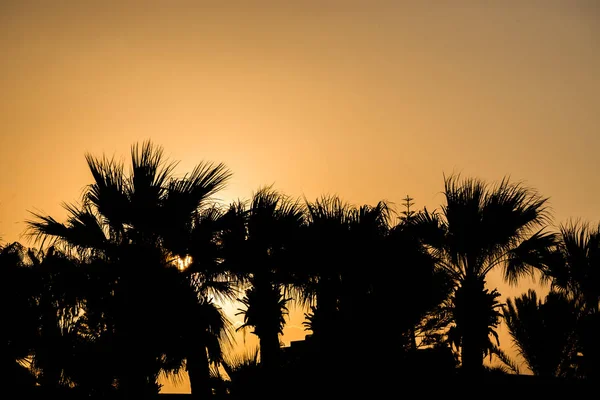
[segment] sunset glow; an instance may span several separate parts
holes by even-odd
[[[430,2],[371,0],[334,1],[246,2],[230,6],[190,2],[116,2],[3,0],[0,6],[0,84],[3,88],[0,103],[0,242],[40,246],[24,233],[32,211],[64,221],[67,215],[62,203],[80,203],[82,192],[92,180],[84,155],[115,157],[128,163],[131,144],[148,139],[163,147],[169,160],[180,160],[175,175],[181,177],[201,161],[222,162],[234,173],[226,188],[210,199],[225,205],[250,198],[260,186],[270,185],[295,199],[313,201],[324,194],[336,194],[353,205],[373,204],[386,199],[398,213],[407,194],[414,199],[415,209],[441,210],[445,177],[455,172],[494,183],[508,176],[548,197],[553,229],[572,218],[596,223],[600,218],[600,4],[595,1],[526,0],[513,2],[466,0]],[[498,268],[487,277],[487,287],[499,289],[502,302],[534,288],[544,295],[550,288],[525,277],[517,287],[507,284]],[[304,338],[305,309],[292,302],[281,340],[286,344]],[[179,382],[161,378],[164,392],[189,393],[188,373],[182,373]],[[504,323],[499,326],[501,349],[520,360]],[[223,306],[236,328],[242,324],[239,301]],[[237,353],[257,343],[255,336],[245,342],[242,331],[235,333]],[[191,256],[176,259],[176,267],[182,272],[192,264]],[[388,305],[392,322],[394,305]]]

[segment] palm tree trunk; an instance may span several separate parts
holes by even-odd
[[[270,331],[267,333],[263,333],[259,339],[260,350],[261,354],[261,363],[267,371],[272,371],[278,366],[279,362],[279,355],[280,349],[279,340],[279,336],[277,331]]]
[[[210,383],[210,370],[208,357],[205,348],[200,349],[191,353],[187,360],[187,370],[189,378],[192,398],[197,399],[209,399],[212,395],[212,391]]]
[[[314,331],[315,336],[317,336],[324,346],[330,345],[336,338],[336,328],[337,300],[335,293],[334,285],[331,282],[331,278],[324,276],[319,282],[317,290],[317,308],[315,312],[320,314],[319,320],[320,318],[321,324],[317,327],[319,331]]]
[[[475,375],[483,371],[483,360],[481,348],[478,344],[478,338],[474,337],[471,332],[465,332],[462,341],[461,360],[462,358],[462,369],[466,374]]]
[[[461,357],[462,369],[466,374],[473,375],[483,371],[483,346],[487,338],[488,333],[487,328],[487,320],[481,321],[481,294],[484,288],[484,282],[475,276],[468,276],[462,284],[461,317],[460,323],[462,324],[461,329],[463,333],[461,347]],[[487,311],[483,308],[483,312]]]

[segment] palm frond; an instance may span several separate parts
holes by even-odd
[[[308,212],[309,222],[314,225],[325,224],[335,224],[341,226],[348,224],[351,220],[353,207],[348,203],[344,202],[339,196],[325,195],[313,202],[309,202],[305,200],[306,208]]]
[[[191,173],[180,180],[176,188],[179,192],[186,193],[194,196],[199,199],[208,199],[217,192],[225,188],[226,184],[232,176],[232,172],[222,163],[202,162],[195,167]]]
[[[535,190],[526,187],[521,183],[510,182],[509,178],[504,178],[498,185],[489,185],[478,179],[460,179],[460,175],[454,175],[445,179],[445,187],[446,205],[442,208],[448,229],[447,234],[447,252],[453,263],[462,267],[467,274],[483,276],[497,265],[496,261],[531,235],[534,228],[543,226],[548,220],[549,216],[546,198],[541,197]]]
[[[205,208],[215,207],[210,202],[212,196],[218,191],[224,188],[226,183],[231,176],[231,172],[222,164],[217,165],[207,162],[202,163],[195,167],[191,174],[187,175],[180,179],[171,179],[166,189],[165,195],[162,200],[161,219],[165,229],[172,231],[186,225],[193,218]]]
[[[69,214],[65,224],[57,222],[54,218],[37,213],[31,212],[34,219],[25,221],[28,227],[28,234],[34,237],[36,241],[41,241],[43,245],[47,239],[51,239],[51,245],[57,243],[67,248],[75,248],[81,250],[86,250],[97,249],[106,250],[106,236],[101,223],[96,215],[87,207],[79,208],[74,205],[65,203],[63,206]]]
[[[120,233],[123,229],[123,225],[128,222],[129,205],[127,181],[124,172],[124,166],[122,162],[117,162],[114,158],[110,159],[105,157],[97,158],[88,153],[85,156],[88,166],[92,175],[94,182],[88,186],[83,199],[84,207],[95,208],[104,218],[106,223],[113,229]]]
[[[553,249],[556,244],[556,235],[552,233],[546,232],[543,229],[536,232],[528,238],[524,240],[517,246],[509,250],[505,261],[504,276],[505,280],[511,284],[516,285],[519,279],[527,275],[533,276],[535,271],[543,271],[554,259]],[[487,270],[483,270],[486,272],[495,267],[495,263],[490,263]]]
[[[433,249],[443,249],[445,245],[445,240],[447,229],[446,224],[438,212],[429,212],[426,207],[423,210],[414,214],[411,220],[410,228],[419,239],[425,244]]]
[[[232,281],[224,274],[220,274],[217,276],[206,276],[203,274],[193,274],[191,278],[194,287],[196,291],[205,297],[212,298],[221,303],[224,302],[234,300],[240,292]]]
[[[167,192],[167,188],[172,176],[173,171],[177,164],[176,162],[167,161],[163,154],[163,147],[154,145],[151,141],[146,141],[141,144],[137,143],[132,146],[131,153],[131,170],[127,185],[127,195],[131,204],[131,218],[132,224],[136,227],[144,226],[148,224],[147,217],[148,213],[156,214],[159,210],[161,203]]]
[[[600,299],[600,222],[596,228],[592,228],[590,224],[579,220],[571,220],[560,226],[560,239],[558,251],[562,256],[564,265],[556,265],[548,272],[556,278],[555,283],[587,303],[590,310],[598,310]],[[559,274],[561,268],[565,276]]]
[[[493,354],[497,356],[498,358],[503,364],[505,366],[514,374],[518,375],[520,374],[520,370],[516,362],[507,355],[501,348],[497,346],[493,346],[491,352]]]
[[[217,363],[221,362],[224,349],[231,349],[234,341],[232,324],[226,316],[221,308],[211,301],[205,301],[200,304],[202,311],[198,313],[198,317],[202,319],[206,325],[207,331],[209,334],[206,341],[207,350],[212,363]]]
[[[250,370],[254,370],[258,369],[260,360],[259,353],[259,347],[246,350],[244,353],[231,355],[225,358],[222,365],[230,380],[234,381],[241,375]]]

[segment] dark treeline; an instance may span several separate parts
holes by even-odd
[[[599,376],[600,226],[574,220],[552,230],[547,199],[531,189],[505,179],[496,184],[455,176],[444,178],[445,203],[437,211],[415,210],[409,196],[397,214],[384,200],[374,205],[352,206],[336,196],[324,196],[314,200],[291,198],[271,187],[260,187],[249,200],[226,205],[213,200],[232,175],[223,164],[202,163],[181,178],[173,175],[175,164],[165,159],[161,148],[147,142],[132,147],[130,167],[107,157],[85,156],[93,178],[79,203],[65,205],[69,215],[65,223],[43,214],[33,214],[27,228],[40,249],[10,243],[0,246],[5,308],[3,329],[8,338],[4,369],[7,391],[101,397],[146,398],[159,394],[159,375],[174,376],[184,369],[189,375],[193,398],[313,396],[384,392],[396,393],[416,387],[451,393],[450,383],[481,383],[491,379],[514,381],[523,368],[501,350],[496,330],[503,319],[528,369],[545,382],[591,382]],[[486,286],[486,276],[501,268],[507,281],[517,284],[520,277],[531,275],[551,284],[548,296],[540,297],[532,290],[503,304],[498,290]],[[244,356],[230,357],[233,328],[217,303],[239,299],[244,327],[259,338],[259,349]],[[306,340],[283,348],[280,338],[291,301],[305,307]],[[484,358],[497,357],[499,367],[486,367]]]

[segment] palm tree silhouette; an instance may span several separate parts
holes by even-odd
[[[181,287],[180,274],[176,274],[175,262],[190,251],[184,246],[190,242],[182,239],[188,237],[194,217],[210,206],[210,197],[223,187],[231,175],[223,164],[200,163],[191,173],[176,179],[173,174],[176,163],[167,161],[163,155],[163,149],[147,141],[140,145],[132,145],[130,174],[126,174],[124,164],[105,157],[97,158],[88,154],[86,159],[94,180],[85,191],[82,206],[64,205],[70,214],[66,224],[60,223],[51,217],[34,213],[34,220],[28,222],[32,234],[41,240],[50,239],[54,243],[85,258],[99,260],[98,264],[113,273],[110,292],[118,307],[112,307],[113,314],[110,318],[117,356],[121,357],[118,389],[133,394],[155,393],[159,390],[156,381],[160,370],[168,367],[163,356],[175,325],[167,328],[156,320],[158,315],[167,313],[175,307],[169,294]],[[194,287],[189,279],[188,286]],[[189,295],[188,299],[199,298]]]
[[[445,270],[436,268],[436,260],[423,244],[419,231],[414,219],[416,212],[410,210],[411,200],[408,196],[405,200],[406,211],[403,211],[398,224],[392,227],[386,240],[385,256],[386,264],[384,269],[376,273],[375,277],[380,283],[380,292],[387,297],[386,301],[393,301],[399,304],[411,304],[411,307],[403,307],[401,311],[396,314],[396,321],[402,327],[398,330],[406,333],[408,342],[403,344],[413,351],[417,349],[417,336],[422,346],[443,345],[437,333],[446,327],[449,322],[442,310],[443,303],[449,296],[453,285]]]
[[[214,380],[210,366],[217,369],[223,360],[223,353],[232,344],[231,324],[221,309],[213,300],[232,300],[237,293],[227,272],[223,267],[223,258],[224,254],[221,244],[223,230],[227,228],[224,213],[219,206],[213,205],[194,216],[187,236],[181,232],[177,241],[182,255],[187,254],[188,265],[184,266],[181,271],[187,282],[187,287],[194,290],[184,290],[191,298],[187,300],[183,299],[179,302],[188,306],[179,308],[179,315],[173,317],[183,323],[183,331],[181,336],[173,340],[178,349],[176,353],[181,355],[180,362],[185,360],[185,366],[189,376],[192,395],[210,397],[212,393]],[[176,298],[181,293],[172,293]]]
[[[306,251],[303,256],[305,283],[304,290],[305,298],[312,300],[309,311],[306,315],[305,327],[313,332],[311,341],[315,341],[326,361],[334,361],[344,368],[362,372],[363,378],[372,373],[363,366],[382,362],[393,353],[395,357],[404,358],[402,352],[416,347],[415,332],[422,318],[447,296],[443,277],[435,271],[435,261],[422,245],[412,227],[411,218],[403,219],[395,226],[391,226],[391,211],[386,202],[381,201],[374,205],[351,206],[336,196],[323,196],[313,203],[308,203],[309,223],[306,233]],[[388,304],[398,304],[391,325],[398,338],[394,346],[384,345],[379,337],[381,324],[390,319]],[[349,356],[347,363],[341,360]]]
[[[544,301],[538,300],[536,292],[530,289],[527,293],[513,300],[509,299],[503,309],[503,315],[512,338],[525,362],[534,375],[549,377],[567,377],[573,375],[573,362],[576,355],[575,339],[574,335],[578,317],[578,312],[574,302],[570,300],[563,294],[552,291],[547,295]]]
[[[224,351],[231,347],[231,325],[221,308],[214,303],[210,297],[200,297],[200,301],[193,301],[181,302],[187,305],[188,310],[181,310],[170,317],[177,320],[178,325],[184,326],[170,344],[176,349],[167,353],[181,356],[173,361],[180,366],[182,359],[189,377],[192,397],[197,398],[207,398],[212,397],[214,387],[213,370],[222,364]],[[175,368],[173,372],[178,372],[180,368]]]
[[[283,283],[287,280],[286,276],[290,274],[291,249],[295,244],[304,221],[304,212],[299,202],[291,199],[268,186],[260,189],[254,193],[247,209],[239,205],[234,205],[231,212],[238,216],[238,225],[243,223],[245,227],[244,237],[229,235],[236,242],[225,244],[231,250],[226,254],[237,253],[229,258],[227,268],[233,271],[249,285],[241,302],[246,307],[239,312],[244,315],[244,324],[239,328],[253,327],[253,333],[259,337],[261,365],[267,370],[271,370],[279,364],[280,343],[279,336],[282,332],[287,312],[286,304],[290,299],[283,297]]]
[[[570,221],[560,226],[558,238],[554,251],[550,254],[543,270],[547,279],[551,281],[552,288],[563,293],[574,302],[579,315],[577,330],[578,351],[583,355],[580,361],[579,375],[595,378],[600,376],[600,345],[597,338],[600,333],[600,222],[596,227],[581,221]]]
[[[304,286],[301,290],[305,303],[311,306],[311,311],[307,316],[314,341],[320,344],[322,352],[332,348],[343,332],[339,304],[341,293],[341,275],[343,267],[348,265],[347,261],[351,258],[350,245],[350,226],[353,215],[353,209],[349,204],[344,202],[337,196],[323,196],[313,202],[306,202],[308,225],[303,237],[305,244],[306,251],[303,256],[303,270],[296,271],[297,278]]]
[[[386,318],[380,304],[385,304],[390,300],[393,290],[386,284],[393,273],[390,260],[385,253],[386,239],[390,230],[391,212],[386,202],[381,201],[373,206],[365,205],[351,208],[348,221],[349,227],[346,246],[345,264],[338,265],[340,283],[339,288],[338,307],[341,325],[338,334],[347,351],[355,346],[353,358],[358,362],[364,360],[365,362],[374,361],[375,355],[383,354],[376,328]],[[354,333],[344,332],[348,326],[354,326]]]
[[[494,292],[485,292],[485,278],[489,272],[501,266],[505,266],[505,277],[513,283],[522,275],[533,273],[535,267],[542,267],[542,254],[553,244],[553,235],[541,231],[548,217],[546,205],[547,199],[519,183],[511,183],[507,177],[493,187],[478,179],[462,179],[457,175],[445,178],[445,203],[440,212],[429,212],[425,210],[414,217],[424,241],[438,261],[439,268],[443,269],[455,283],[455,313],[461,317],[454,320],[460,339],[462,368],[466,372],[471,373],[483,370],[483,358],[489,346],[488,334],[494,329],[496,315],[487,307],[478,307],[478,301],[486,300],[488,304],[494,304]]]
[[[576,300],[579,306],[592,315],[600,310],[600,223],[595,228],[588,223],[577,221],[570,221],[565,224],[561,225],[559,229],[558,242],[552,258],[546,265],[544,269],[545,275],[551,280],[553,287],[568,294]]]

